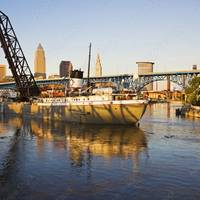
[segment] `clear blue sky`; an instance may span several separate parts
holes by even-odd
[[[131,73],[137,71],[136,65],[136,61],[155,61],[155,71],[165,71],[185,69],[190,69],[193,64],[200,65],[200,0],[0,0],[0,10],[9,16],[27,59],[32,70],[33,70],[34,53],[40,41],[46,52],[47,70],[48,74],[58,73],[59,64],[62,59],[72,61],[74,67],[78,68],[87,69],[88,50],[89,42],[92,42],[92,68],[95,64],[96,54],[100,52],[104,75],[114,74]],[[0,51],[0,63],[6,63],[1,49]]]

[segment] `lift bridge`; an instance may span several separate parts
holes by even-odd
[[[18,90],[20,92],[20,96],[22,101],[28,101],[30,97],[34,96],[38,96],[40,93],[40,91],[36,83],[33,75],[31,72],[30,68],[19,43],[14,30],[10,21],[7,15],[0,11],[0,39],[1,47],[2,47],[5,54],[5,57],[7,60]]]
[[[200,75],[200,70],[187,70],[183,71],[165,72],[155,72],[151,73],[141,74],[136,78],[134,79],[133,75],[129,74],[110,76],[94,77],[90,77],[90,82],[105,82],[109,81],[113,82],[120,88],[124,88],[133,90],[134,92],[138,92],[142,90],[144,87],[150,83],[157,81],[162,81],[164,80],[169,81],[175,83],[180,86],[184,89],[187,85],[188,81],[192,79],[193,77],[198,76]],[[37,85],[39,86],[43,86],[53,84],[61,84],[65,85],[69,82],[70,78],[55,78],[57,79],[52,79],[36,80]],[[16,86],[15,82],[8,82],[6,83],[0,83],[0,89],[14,89],[17,87]],[[87,82],[87,78],[84,78],[85,85]]]

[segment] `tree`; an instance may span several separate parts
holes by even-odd
[[[186,101],[191,104],[195,106],[200,106],[200,77],[194,77],[189,83],[189,84],[185,91],[186,95]]]

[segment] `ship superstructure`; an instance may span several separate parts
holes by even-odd
[[[54,98],[40,98],[33,103],[39,108],[37,112],[45,110],[46,116],[48,119],[52,118],[60,120],[64,120],[70,122],[86,123],[103,124],[135,124],[140,120],[144,113],[148,102],[145,100],[137,100],[135,94],[121,93],[118,92],[112,82],[108,82],[90,83],[89,88],[87,84],[83,84],[83,72],[79,70],[73,70],[72,73],[71,79],[67,88],[66,89],[66,97]]]

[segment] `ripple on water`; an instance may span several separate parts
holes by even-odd
[[[176,118],[174,114],[174,106],[156,104],[148,108],[146,113],[141,123],[140,129],[134,127],[116,126],[81,125],[37,120],[23,121],[19,119],[4,119],[3,123],[0,120],[0,199],[101,199],[199,199],[200,195],[199,191],[200,183],[199,177],[200,171],[200,121],[184,118]]]

